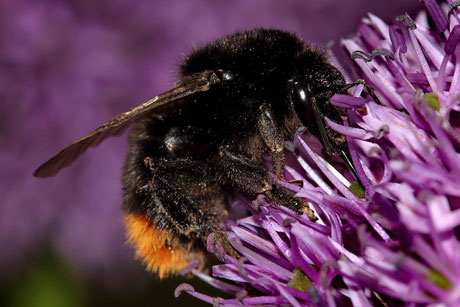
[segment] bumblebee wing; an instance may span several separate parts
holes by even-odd
[[[89,134],[66,147],[53,157],[43,164],[34,172],[34,176],[42,178],[49,177],[56,175],[61,169],[70,165],[90,147],[95,147],[108,137],[121,135],[128,127],[140,117],[160,106],[171,103],[198,92],[203,92],[208,90],[213,85],[222,81],[216,74],[216,71],[211,71],[207,70],[190,76],[183,79],[179,85],[171,90],[159,95],[140,105],[114,118]]]

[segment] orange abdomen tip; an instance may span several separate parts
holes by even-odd
[[[141,259],[148,271],[152,271],[158,274],[160,278],[172,275],[179,274],[192,261],[197,259],[202,267],[204,263],[204,256],[203,252],[195,251],[190,251],[187,247],[182,245],[174,234],[165,230],[158,229],[151,221],[144,216],[137,214],[125,213],[124,217],[126,228],[126,234],[128,243],[134,247],[136,251],[136,257]]]

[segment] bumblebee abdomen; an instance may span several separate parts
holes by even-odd
[[[146,217],[138,214],[130,213],[124,213],[124,219],[126,231],[127,242],[135,248],[136,252],[136,257],[140,258],[148,270],[157,273],[160,278],[172,275],[178,274],[182,271],[193,261],[199,261],[199,270],[204,264],[205,259],[203,251],[191,251],[186,248],[186,245],[180,243],[178,238],[170,231],[160,229]]]

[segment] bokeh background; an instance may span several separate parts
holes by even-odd
[[[2,198],[0,205],[0,306],[162,306],[168,304],[180,306],[197,306],[201,303],[184,295],[176,300],[173,295],[174,288],[185,280],[201,290],[206,286],[199,281],[182,278],[159,281],[154,275],[145,273],[141,265],[133,259],[133,252],[124,242],[122,221],[120,212],[121,194],[120,175],[126,149],[126,137],[108,139],[96,150],[91,150],[76,163],[53,178],[42,180],[31,176],[35,168],[62,148],[118,114],[170,88],[176,77],[175,68],[185,53],[202,44],[232,32],[259,27],[274,27],[296,32],[308,41],[323,45],[356,32],[360,19],[370,11],[387,21],[404,12],[415,13],[421,6],[420,1],[326,0],[165,0],[158,1],[130,0],[34,0],[0,0],[0,194]]]

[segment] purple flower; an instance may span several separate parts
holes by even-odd
[[[460,29],[459,1],[448,1],[439,5],[435,0],[424,0],[426,11],[422,11],[414,21],[407,15],[398,16],[391,26],[372,14],[363,20],[357,36],[341,42],[352,58],[351,71],[345,79],[363,78],[376,94],[363,95],[364,86],[357,86],[347,95],[334,95],[331,103],[348,109],[349,117],[342,123],[328,122],[331,127],[347,137],[350,153],[365,191],[360,193],[358,184],[349,182],[350,174],[328,163],[318,155],[301,129],[287,148],[299,148],[299,154],[289,153],[285,178],[303,181],[303,187],[281,182],[311,204],[321,220],[313,222],[306,216],[299,216],[285,208],[268,204],[262,196],[252,202],[240,200],[254,214],[228,224],[228,235],[233,246],[242,256],[238,261],[226,255],[225,264],[213,266],[211,276],[193,270],[195,275],[224,292],[228,298],[215,298],[196,292],[187,283],[178,287],[176,295],[183,291],[216,306],[251,305],[265,305],[371,306],[375,304],[404,305],[444,303],[453,306],[460,305],[460,247],[458,227],[460,223],[460,49],[458,45]]]

